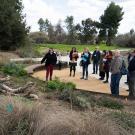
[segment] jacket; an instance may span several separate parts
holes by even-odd
[[[51,65],[55,65],[57,61],[57,58],[55,53],[53,51],[52,55],[49,51],[43,58],[41,61],[41,64],[45,62],[45,66]]]
[[[93,62],[98,63],[100,60],[100,54],[101,56],[100,51],[94,51],[92,55],[92,58]]]
[[[88,56],[86,56],[84,52],[81,56],[81,60],[83,64],[85,64],[89,65],[91,63],[90,58],[91,60],[91,54],[92,53],[88,52]]]
[[[121,70],[120,70],[122,66],[123,61],[121,57],[120,56],[118,57],[114,57],[114,58],[111,63],[110,70],[112,74],[116,74],[121,72]]]
[[[135,55],[129,63],[128,70],[130,72],[134,72],[135,70]]]

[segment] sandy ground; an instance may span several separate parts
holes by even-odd
[[[110,88],[109,83],[107,84],[105,84],[101,81],[94,77],[90,75],[89,74],[89,79],[87,80],[82,80],[80,79],[81,75],[81,73],[77,72],[75,77],[70,77],[69,74],[69,69],[64,69],[62,70],[54,70],[54,73],[53,78],[57,77],[61,79],[60,80],[67,82],[72,82],[76,84],[77,89],[79,89],[89,91],[101,93],[106,93],[110,94]],[[37,71],[39,72],[35,72],[32,76],[41,80],[45,80],[45,71]],[[127,93],[126,89],[122,88],[120,88],[120,95],[126,95],[124,96],[128,95],[128,91]]]

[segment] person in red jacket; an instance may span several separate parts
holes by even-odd
[[[52,48],[50,48],[48,52],[43,58],[41,61],[41,64],[45,62],[46,72],[46,81],[48,81],[48,78],[50,74],[50,80],[52,80],[53,71],[54,65],[55,65],[57,61],[57,57]]]

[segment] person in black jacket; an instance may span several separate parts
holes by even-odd
[[[101,56],[99,49],[98,51],[98,46],[95,51],[94,51],[92,55],[93,65],[93,74],[97,73],[96,74],[98,73],[98,69],[100,58],[100,54]]]
[[[129,63],[128,69],[129,75],[128,86],[129,84],[129,96],[134,98],[135,100],[135,49],[132,54],[132,58]]]
[[[53,71],[54,65],[55,65],[57,61],[57,57],[52,48],[50,48],[48,52],[43,58],[41,61],[41,64],[45,62],[46,72],[46,81],[48,81],[48,78],[50,74],[50,80],[52,80]]]

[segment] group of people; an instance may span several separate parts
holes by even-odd
[[[80,65],[82,68],[82,75],[80,79],[88,80],[89,73],[88,69],[89,63],[90,65],[92,61],[93,63],[93,74],[98,74],[99,72],[99,78],[100,80],[104,80],[105,79],[104,83],[108,83],[109,78],[109,74],[111,71],[111,80],[110,87],[112,95],[117,96],[119,95],[119,88],[120,80],[122,76],[123,75],[127,75],[127,80],[129,87],[129,96],[134,97],[135,97],[135,50],[131,52],[129,57],[128,58],[128,66],[126,66],[126,62],[125,61],[121,55],[119,50],[117,50],[113,53],[112,51],[107,51],[105,50],[101,52],[97,47],[93,53],[90,53],[88,48],[84,48],[84,50],[80,57]],[[60,54],[57,57],[57,55],[53,50],[51,47],[48,52],[43,58],[41,62],[42,63],[46,62],[45,63],[46,67],[46,81],[48,81],[48,77],[50,80],[52,80],[53,70],[54,65],[58,62],[60,68],[61,70]],[[76,48],[74,47],[73,47],[69,54],[69,59],[70,59],[69,64],[70,70],[69,75],[71,78],[71,76],[75,77],[77,63],[79,56],[79,54]],[[50,78],[49,78],[49,74],[50,74]],[[125,72],[126,69],[126,74]]]

